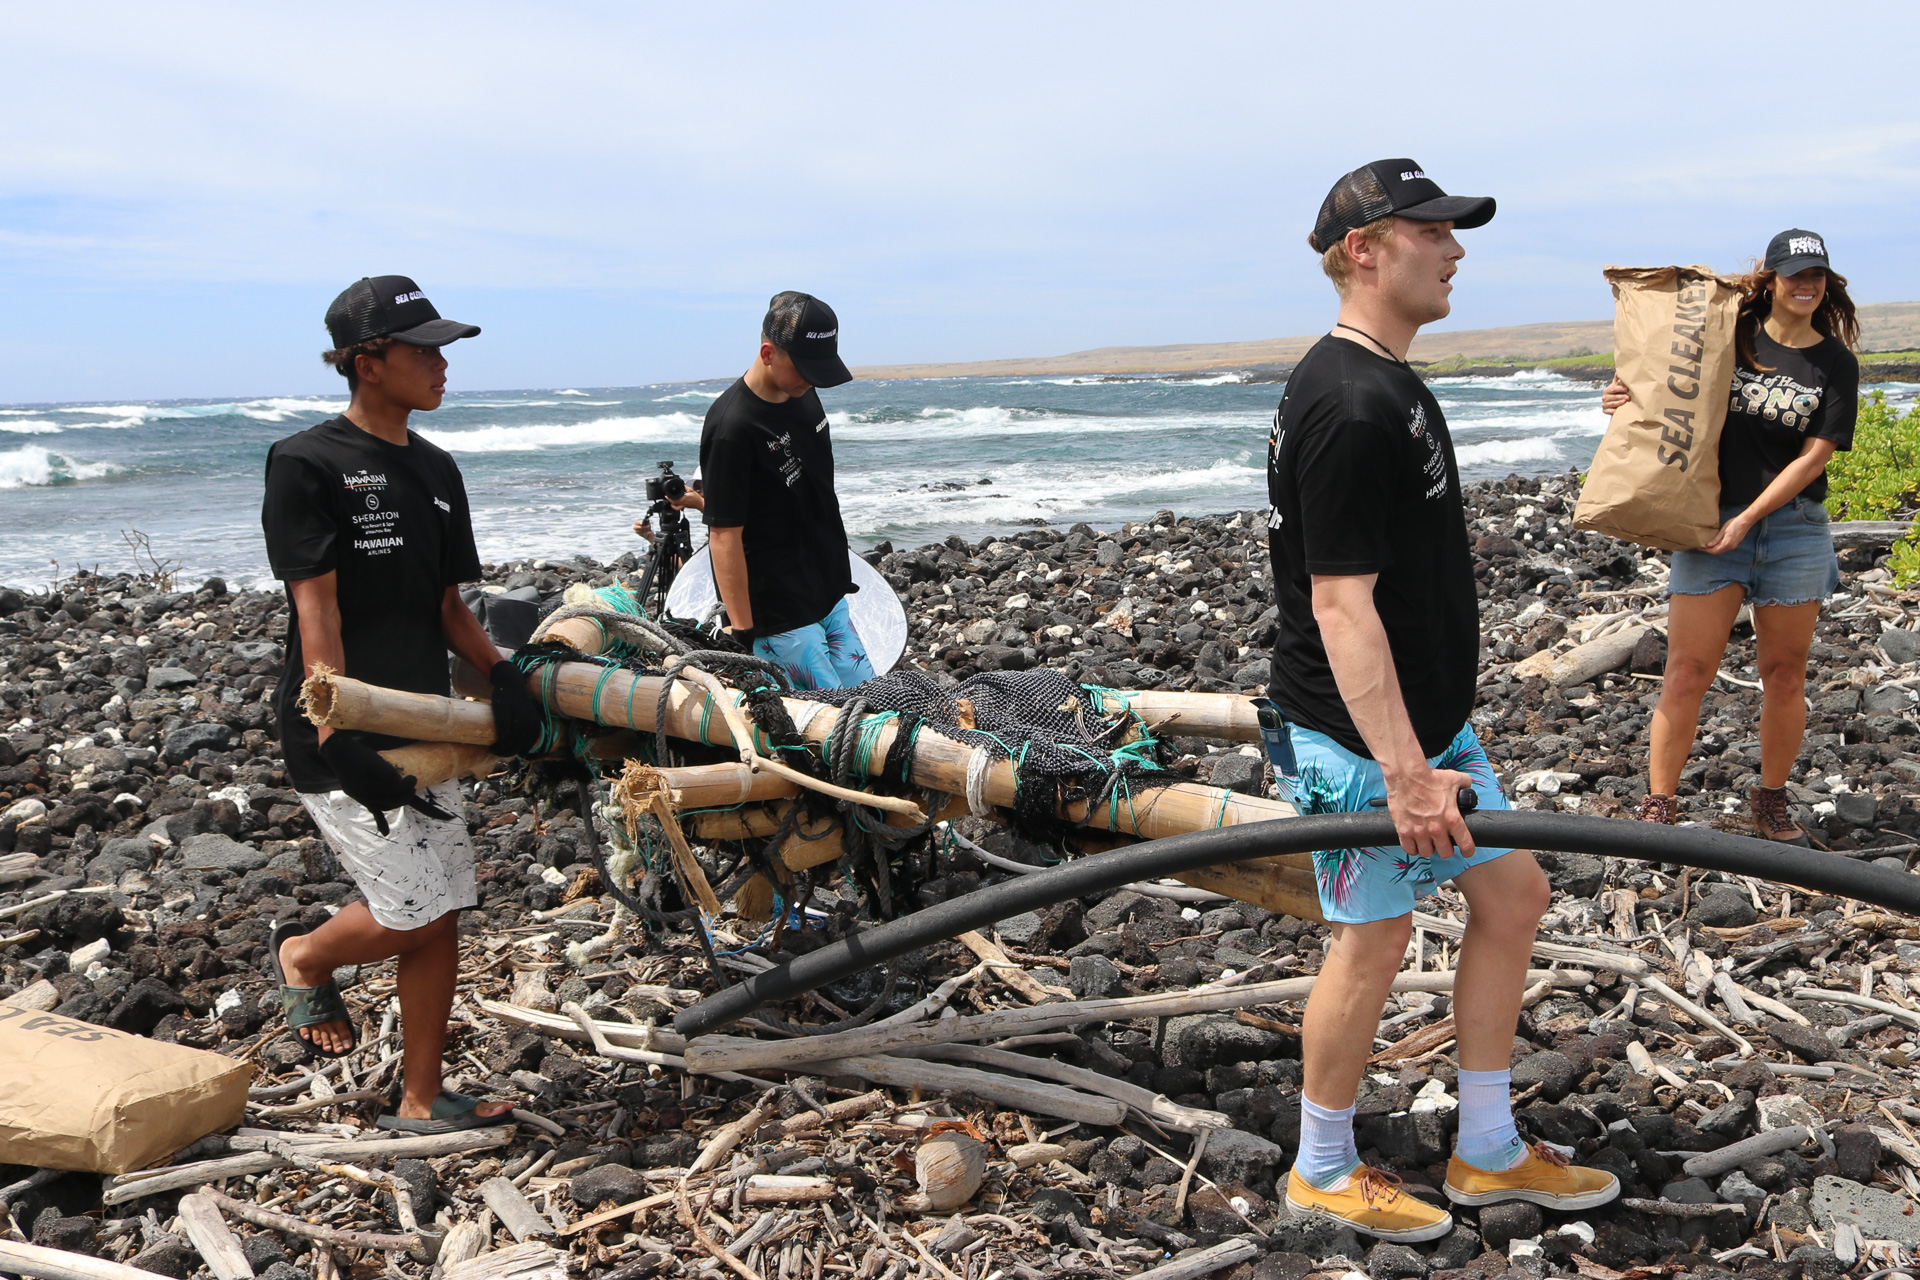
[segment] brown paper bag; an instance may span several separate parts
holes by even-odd
[[[1574,515],[1574,525],[1649,547],[1669,550],[1707,546],[1719,529],[1717,443],[1725,418],[1735,359],[1734,330],[1739,294],[1733,283],[1702,266],[1605,269],[1617,300],[1614,327],[1616,372],[1631,392],[1631,401],[1613,416],[1591,466]]]
[[[0,1003],[0,1163],[121,1174],[143,1168],[208,1134],[241,1122],[253,1066],[218,1054],[157,1041],[100,1026]]]

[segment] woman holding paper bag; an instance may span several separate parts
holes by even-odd
[[[1749,788],[1750,815],[1760,836],[1805,845],[1808,837],[1788,818],[1786,784],[1805,732],[1805,669],[1821,603],[1839,584],[1839,572],[1825,510],[1826,464],[1836,449],[1850,449],[1857,412],[1857,318],[1843,278],[1832,271],[1822,237],[1796,228],[1774,236],[1760,270],[1746,278],[1735,332],[1737,360],[1727,419],[1719,443],[1721,530],[1708,547],[1673,553],[1667,659],[1660,701],[1652,717],[1648,793],[1638,809],[1641,820],[1671,823],[1677,818],[1674,793],[1697,730],[1702,699],[1719,670],[1740,605],[1751,602],[1763,693],[1761,786]],[[1602,392],[1602,408],[1614,413],[1631,398],[1618,377]]]

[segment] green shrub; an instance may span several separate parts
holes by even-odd
[[[1826,468],[1829,481],[1828,507],[1835,520],[1882,520],[1920,504],[1920,404],[1899,416],[1887,405],[1884,392],[1876,390],[1862,400],[1851,451],[1836,452]]]
[[[1829,490],[1828,503],[1832,518],[1840,520],[1886,519],[1920,505],[1920,403],[1901,416],[1887,406],[1884,392],[1876,391],[1862,399],[1852,450],[1835,454],[1828,465]],[[1920,581],[1920,539],[1912,531],[1894,545],[1887,565],[1896,585],[1904,587]]]

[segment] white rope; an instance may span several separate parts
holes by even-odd
[[[969,758],[966,779],[966,798],[970,811],[975,817],[986,819],[993,815],[984,793],[987,774],[993,762],[992,756],[985,747],[976,747]]]

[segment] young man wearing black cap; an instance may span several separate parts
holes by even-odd
[[[322,356],[347,378],[352,401],[344,414],[277,443],[269,450],[262,518],[271,565],[287,587],[290,609],[286,665],[274,702],[287,770],[310,817],[364,895],[315,929],[288,921],[272,930],[268,952],[291,1030],[321,1054],[340,1057],[356,1044],[351,1017],[332,975],[336,968],[395,959],[403,1028],[402,1100],[380,1127],[433,1134],[490,1123],[510,1107],[441,1091],[442,1058],[457,969],[457,912],[477,904],[473,862],[458,784],[445,782],[421,792],[379,753],[405,740],[315,727],[297,704],[303,678],[321,666],[382,687],[446,696],[449,691],[449,649],[491,674],[499,753],[517,754],[533,746],[540,713],[512,664],[502,660],[457,590],[481,574],[462,479],[450,455],[409,430],[409,414],[438,408],[445,392],[445,346],[481,330],[442,318],[410,278],[364,278],[340,294],[325,316],[333,348]]]
[[[1512,1121],[1507,1070],[1531,945],[1550,890],[1526,851],[1474,848],[1457,794],[1471,787],[1479,809],[1508,807],[1470,723],[1478,661],[1477,597],[1453,447],[1439,405],[1405,358],[1418,328],[1446,316],[1461,249],[1452,232],[1491,220],[1493,199],[1449,197],[1411,160],[1385,160],[1344,176],[1325,199],[1310,239],[1341,298],[1338,322],[1290,374],[1269,443],[1270,547],[1280,620],[1263,728],[1281,790],[1303,812],[1365,811],[1384,802],[1400,846],[1316,853],[1320,902],[1333,936],[1304,1019],[1301,1145],[1286,1187],[1290,1205],[1328,1212],[1363,1232],[1399,1242],[1434,1239],[1452,1229],[1451,1214],[1399,1190],[1398,1178],[1360,1163],[1353,1138],[1354,1101],[1386,996],[1405,955],[1415,899],[1450,878],[1467,899],[1470,911],[1454,995],[1460,1083],[1460,1133],[1444,1191],[1456,1203],[1483,1204],[1518,1198],[1565,1210],[1589,1207],[1617,1196],[1618,1182],[1600,1171],[1570,1168],[1554,1149],[1523,1144]]]
[[[763,323],[759,353],[752,367],[714,402],[706,414],[700,450],[703,492],[690,491],[674,505],[704,510],[716,584],[735,635],[751,638],[755,654],[781,664],[799,687],[847,687],[874,678],[874,669],[852,624],[845,597],[853,591],[846,539],[834,487],[832,446],[827,417],[814,388],[840,386],[853,378],[837,353],[838,320],[831,308],[811,295],[789,291],[774,295]]]

